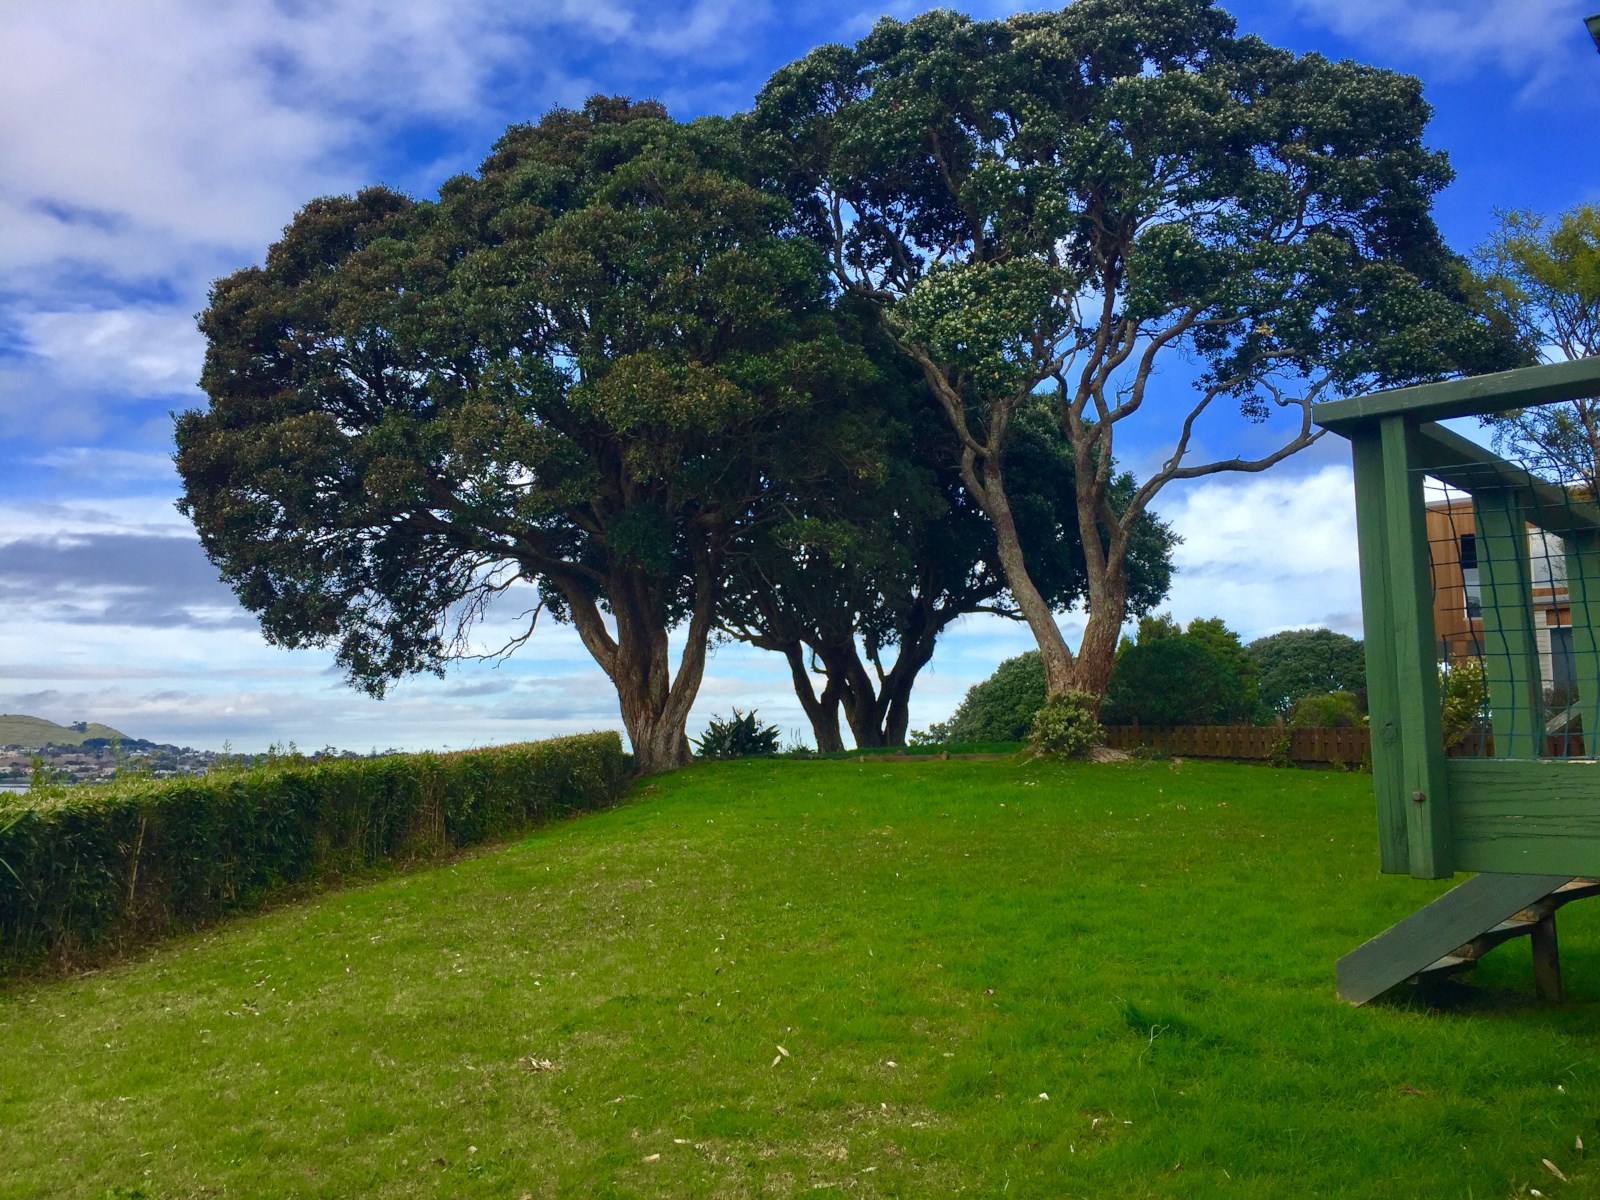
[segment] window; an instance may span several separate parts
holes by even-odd
[[[1475,533],[1461,534],[1458,540],[1458,560],[1463,580],[1464,610],[1469,620],[1481,620],[1481,591]]]

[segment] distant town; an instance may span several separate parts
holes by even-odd
[[[305,753],[292,746],[265,754],[247,754],[197,749],[128,737],[107,726],[79,721],[62,726],[39,718],[0,714],[0,781],[0,789],[13,790],[27,786],[41,773],[50,783],[102,783],[118,777],[139,776],[158,778],[203,774],[221,765],[247,766],[275,756],[299,755],[312,760],[368,757],[355,752],[328,747]]]

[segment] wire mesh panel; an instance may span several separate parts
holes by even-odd
[[[1372,762],[1381,870],[1437,879],[1461,871],[1600,875],[1600,509],[1593,465],[1551,455],[1515,462],[1442,424],[1464,418],[1536,416],[1568,401],[1600,397],[1600,359],[1546,365],[1333,401],[1317,407],[1315,420],[1351,441],[1367,659]]]
[[[1580,473],[1553,458],[1507,460],[1475,446],[1457,462],[1434,460],[1416,469],[1422,476],[1444,738],[1451,756],[1529,759],[1593,757],[1600,753],[1600,670],[1588,598],[1600,595],[1600,557],[1595,550],[1600,514]]]

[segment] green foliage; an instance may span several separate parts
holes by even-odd
[[[1499,226],[1475,255],[1483,285],[1496,308],[1530,348],[1549,358],[1572,360],[1600,355],[1600,205],[1578,205],[1552,221],[1526,210],[1498,212]],[[1482,422],[1493,431],[1496,449],[1503,455],[1527,461],[1531,469],[1560,479],[1582,483],[1593,497],[1600,493],[1600,401],[1590,398],[1485,417]]]
[[[1047,695],[1041,654],[1035,650],[1002,662],[990,678],[972,687],[948,722],[940,726],[941,740],[947,742],[994,741],[1012,742],[1025,740],[1029,735],[1035,716],[1045,703]]]
[[[1251,718],[1255,712],[1254,668],[1235,633],[1219,618],[1194,619],[1185,631],[1168,615],[1155,614],[1140,621],[1137,641],[1120,646],[1103,711],[1105,720],[1115,723],[1182,724],[1217,724]]]
[[[1007,458],[1016,415],[1044,396],[1080,467],[1074,482],[1079,537],[1101,548],[1086,603],[1098,655],[1126,618],[1125,534],[1167,484],[1220,471],[1261,469],[1310,443],[1312,400],[1448,374],[1515,366],[1524,355],[1504,323],[1487,315],[1462,260],[1444,245],[1429,209],[1451,176],[1447,160],[1422,141],[1429,111],[1414,77],[1278,48],[1237,32],[1233,18],[1208,0],[1079,0],[1056,10],[981,21],[942,8],[904,20],[881,18],[854,46],[826,45],[773,74],[745,126],[774,188],[791,197],[798,224],[825,246],[839,284],[872,306],[929,382],[966,465],[965,486],[996,523],[1012,488]],[[1120,507],[1110,502],[1119,426],[1142,447],[1164,444],[1160,465]],[[1227,408],[1256,423],[1285,414],[1280,438],[1255,437],[1240,455],[1205,428]],[[1191,364],[1187,397],[1164,381],[1160,404],[1148,390],[1167,357]],[[1010,589],[1037,610],[1045,607],[1016,573]],[[1081,674],[1100,680],[1111,664],[1095,662]],[[1014,540],[1007,561],[1032,559]]]
[[[1068,692],[1052,694],[1035,715],[1029,732],[1029,744],[1036,753],[1064,758],[1080,758],[1105,741],[1105,732],[1095,714],[1099,698],[1081,692]]]
[[[708,759],[730,759],[771,756],[779,753],[780,731],[776,725],[762,725],[758,722],[756,709],[746,713],[735,707],[730,718],[723,720],[711,718],[703,735],[695,744],[699,756]]]
[[[1361,726],[1362,715],[1355,695],[1346,690],[1327,693],[1308,693],[1301,696],[1293,706],[1287,722],[1287,728],[1352,728]]]
[[[181,501],[211,558],[274,644],[331,646],[352,683],[376,694],[410,672],[437,671],[467,648],[469,628],[508,587],[536,584],[542,613],[580,626],[583,643],[615,684],[631,739],[647,768],[677,765],[689,752],[684,730],[729,554],[777,478],[832,452],[828,421],[868,371],[862,354],[841,331],[828,295],[825,260],[811,242],[787,235],[785,203],[738,178],[735,135],[726,120],[675,123],[660,104],[595,96],[579,111],[560,109],[506,131],[476,174],[448,180],[436,201],[418,202],[382,187],[308,203],[259,265],[216,282],[200,322],[208,347],[202,381],[211,405],[176,418]],[[672,671],[665,650],[669,630],[688,624],[683,670]]]
[[[1323,628],[1310,628],[1282,632],[1252,641],[1246,648],[1257,669],[1257,686],[1261,704],[1272,713],[1285,716],[1300,697],[1307,694],[1342,691],[1364,696],[1366,685],[1364,648],[1361,641]]]
[[[1239,633],[1227,627],[1220,617],[1192,619],[1184,634],[1200,642],[1232,678],[1230,688],[1233,694],[1229,702],[1227,720],[1249,719],[1255,715],[1258,707],[1258,670],[1255,662],[1243,646]]]
[[[1442,698],[1442,723],[1443,741],[1446,748],[1453,747],[1488,717],[1488,686],[1482,662],[1475,657],[1440,664],[1440,679]]]
[[[162,781],[136,780],[0,802],[0,970],[19,968],[49,956],[66,962],[108,947],[129,945],[256,906],[291,887],[332,882],[345,872],[416,861],[514,833],[536,822],[611,803],[625,783],[621,739],[608,732],[453,754],[422,754],[363,760],[289,761],[206,776]]]

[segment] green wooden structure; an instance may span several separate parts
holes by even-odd
[[[1466,925],[1479,924],[1472,938],[1482,938],[1520,912],[1528,916],[1570,879],[1600,877],[1600,627],[1600,508],[1572,488],[1505,460],[1438,423],[1600,395],[1600,360],[1590,359],[1395,390],[1318,405],[1316,422],[1350,439],[1353,455],[1372,749],[1382,871],[1436,880],[1460,871],[1527,877],[1523,885],[1458,889],[1438,901],[1454,914],[1447,920],[1403,922],[1340,962],[1340,994],[1358,1003],[1419,973],[1418,961],[1437,951],[1439,969],[1472,939],[1459,936]],[[1427,540],[1425,489],[1442,485],[1459,505],[1470,497],[1482,599],[1482,651],[1493,729],[1493,758],[1447,758],[1442,735],[1434,567]],[[1565,695],[1564,726],[1585,731],[1587,758],[1549,756],[1547,688],[1540,675],[1528,550],[1530,528],[1555,536],[1563,547],[1575,698]],[[1547,955],[1554,957],[1553,899],[1538,919],[1547,921]],[[1566,899],[1589,893],[1581,883],[1560,893]]]

